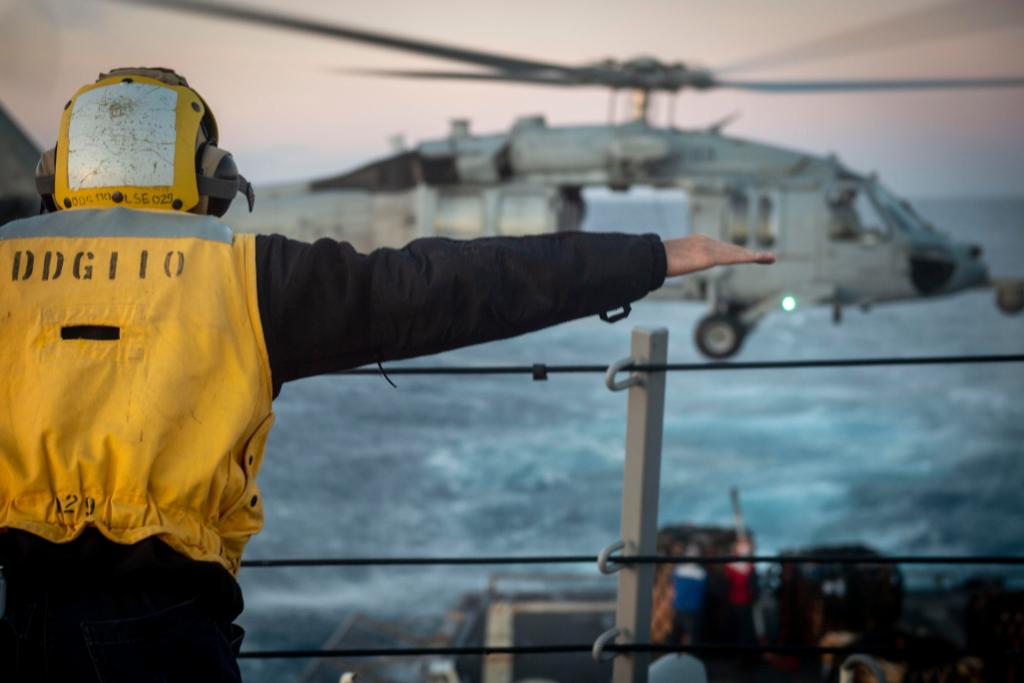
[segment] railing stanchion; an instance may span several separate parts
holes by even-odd
[[[629,385],[626,444],[621,515],[622,556],[655,554],[663,425],[665,385],[665,371],[633,373],[636,380]],[[616,622],[624,643],[650,643],[653,581],[656,568],[648,563],[625,566],[619,573]],[[633,331],[631,355],[635,364],[665,365],[667,359],[668,333],[665,328],[649,329],[638,328]],[[651,654],[637,652],[616,656],[613,663],[613,683],[647,683]]]

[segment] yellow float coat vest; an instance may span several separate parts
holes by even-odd
[[[87,527],[94,527],[113,542],[131,544],[154,535],[191,559],[217,562],[236,574],[245,543],[262,528],[262,504],[255,480],[273,417],[271,377],[258,309],[253,235],[236,235],[211,217],[117,208],[60,212],[16,221],[0,227],[0,529],[21,529],[57,543],[73,540]]]

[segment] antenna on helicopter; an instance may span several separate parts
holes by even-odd
[[[741,111],[735,111],[710,124],[707,129],[711,134],[720,134],[723,129],[741,117]]]

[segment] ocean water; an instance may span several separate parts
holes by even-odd
[[[287,385],[275,406],[279,419],[271,435],[261,480],[266,508],[266,530],[249,544],[248,558],[569,553],[594,554],[618,537],[626,395],[607,391],[599,375],[555,376],[543,383],[524,377],[395,377],[397,390],[378,377],[322,377]],[[667,391],[659,522],[730,523],[728,487],[739,486],[746,517],[765,553],[817,543],[864,542],[892,553],[1019,553],[1024,545],[1024,365],[978,365],[669,374]],[[992,291],[978,291],[947,298],[878,306],[866,314],[851,309],[837,327],[824,307],[768,316],[748,340],[738,360],[835,358],[864,356],[1019,353],[1024,351],[1024,315],[1006,317],[996,309]],[[442,613],[465,592],[485,588],[490,568],[394,568],[245,569],[240,577],[248,606],[240,621],[247,630],[246,649],[317,648],[353,610],[379,616]],[[628,320],[612,326],[590,318],[518,338],[411,361],[415,365],[608,363],[627,355],[633,326],[664,326],[670,330],[670,362],[699,361],[691,333],[704,308],[697,303],[639,302]],[[1024,200],[918,200],[914,206],[942,230],[981,245],[994,275],[1024,276]],[[587,228],[685,233],[684,205],[658,195],[626,199],[596,197],[591,203]],[[304,668],[304,662],[242,660],[243,673],[249,682],[291,681]]]

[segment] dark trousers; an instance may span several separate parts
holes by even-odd
[[[207,613],[199,596],[181,595],[181,591],[110,585],[80,591],[63,588],[32,590],[9,581],[6,615],[0,624],[0,681],[32,683],[43,681],[117,683],[198,681],[240,682],[240,672],[235,658],[242,639],[241,628],[219,622]]]
[[[699,612],[692,612],[680,610],[675,610],[673,617],[673,625],[670,640],[670,644],[683,644],[686,637],[685,644],[700,644],[700,620],[701,616]]]

